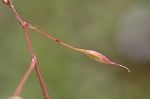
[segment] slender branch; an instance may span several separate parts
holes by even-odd
[[[56,41],[56,42],[61,44],[65,46],[74,50],[79,51],[79,48],[74,47],[61,41],[56,38],[51,36],[52,35],[49,35],[44,32],[40,30],[36,27],[35,27],[30,24],[28,24],[28,27],[36,31],[42,35],[43,35],[48,38],[54,41]]]
[[[32,47],[29,36],[28,37],[28,32],[27,28],[28,24],[22,20],[20,16],[14,7],[12,3],[12,0],[2,0],[3,3],[9,6],[10,6],[10,7],[12,10],[15,16],[20,23],[23,28],[27,42],[31,57],[32,61],[30,66],[28,70],[25,75],[21,81],[21,82],[18,86],[15,92],[14,96],[19,96],[23,87],[24,87],[24,85],[30,73],[33,69],[33,64],[35,67],[35,68],[40,84],[41,87],[44,95],[45,99],[50,99],[48,93],[48,91],[47,90],[43,79],[39,68],[38,69],[38,64],[33,50]]]
[[[26,73],[19,84],[13,96],[20,96],[20,94],[26,81],[27,81],[28,77],[33,69],[34,69],[35,64],[35,60],[33,58],[30,65],[30,66]]]
[[[29,51],[30,49],[31,58],[35,60],[36,64],[35,63],[35,68],[39,81],[44,95],[44,99],[50,99],[48,93],[48,91],[47,90],[43,79],[39,68],[38,66],[38,62],[37,61],[34,53],[32,47],[31,43],[29,38],[27,28],[26,30],[27,23],[25,23],[25,26],[23,26],[24,31],[28,45]]]
[[[35,69],[37,74],[38,80],[39,78],[40,85],[41,85],[44,96],[44,99],[50,99],[49,94],[48,96],[48,91],[47,90],[44,82],[42,76],[40,72],[40,70],[38,66],[38,63],[35,64]]]
[[[22,23],[24,24],[21,24],[23,28],[26,39],[30,53],[32,59],[34,59],[34,52],[32,48],[32,47],[28,33],[28,31],[26,27],[26,22]],[[35,58],[35,60],[36,60],[36,59]]]

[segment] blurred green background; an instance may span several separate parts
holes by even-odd
[[[13,0],[14,5],[17,10],[23,19],[35,26],[39,26],[40,29],[53,36],[67,43],[76,47],[95,50],[105,55],[113,61],[124,65],[130,68],[132,74],[130,74],[124,69],[96,62],[85,55],[81,53],[73,51],[43,36],[32,30],[29,30],[31,40],[39,65],[51,99],[150,99],[150,48],[150,12],[150,4],[149,0],[43,0],[45,1],[37,0]],[[0,99],[5,99],[13,94],[18,84],[28,68],[31,61],[22,27],[18,23],[9,7],[1,3],[0,4]],[[28,79],[21,95],[24,99],[44,99],[34,70]]]

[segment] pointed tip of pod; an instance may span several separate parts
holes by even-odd
[[[124,68],[130,73],[131,73],[130,69],[127,67],[113,62],[110,63],[113,65],[114,65]]]

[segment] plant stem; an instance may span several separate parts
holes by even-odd
[[[28,24],[22,20],[20,16],[14,7],[12,3],[12,0],[8,0],[9,3],[8,3],[10,7],[15,15],[15,16],[20,23],[23,28],[27,42],[31,57],[32,61],[30,66],[25,75],[18,86],[14,94],[14,96],[19,96],[23,87],[24,87],[24,85],[30,73],[33,69],[34,67],[35,69],[37,74],[40,84],[41,87],[44,95],[44,99],[50,99],[48,93],[48,91],[47,90],[43,79],[39,68],[38,65],[34,52],[32,48],[32,47],[29,36],[28,37],[28,32],[27,28]]]
[[[42,89],[44,95],[44,99],[50,99],[49,94],[48,96],[48,92],[45,85],[44,81],[40,72],[40,70],[38,66],[38,63],[36,63],[35,66],[35,68],[37,75],[38,78]]]
[[[43,35],[48,38],[54,41],[56,41],[56,42],[61,44],[65,46],[74,50],[82,52],[81,51],[82,49],[74,47],[59,40],[55,38],[50,35],[49,35],[44,32],[40,30],[36,27],[35,27],[30,24],[28,24],[28,27],[36,31],[42,35]]]
[[[24,76],[18,86],[13,96],[20,96],[20,94],[26,81],[28,78],[28,77],[33,69],[34,69],[35,64],[35,60],[32,60],[30,65],[29,68]]]
[[[36,71],[37,76],[39,80],[40,84],[41,87],[44,95],[44,99],[50,99],[43,79],[39,68],[38,65],[38,63],[35,56],[30,40],[28,33],[27,27],[28,27],[47,37],[48,38],[49,38],[54,41],[76,51],[82,52],[83,53],[87,55],[91,58],[97,61],[107,64],[111,64],[113,65],[122,67],[126,69],[130,74],[130,70],[126,67],[124,66],[113,62],[108,59],[103,55],[93,50],[87,50],[74,47],[59,40],[53,37],[38,29],[38,27],[35,27],[30,24],[27,23],[22,20],[20,16],[17,12],[12,3],[12,0],[2,0],[3,3],[9,6],[12,10],[16,18],[20,23],[23,28],[25,35],[28,46],[30,52],[31,58],[32,60],[29,68],[21,81],[16,90],[14,94],[14,96],[19,96],[29,75],[34,68]]]

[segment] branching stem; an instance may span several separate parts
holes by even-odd
[[[43,79],[39,68],[38,65],[34,52],[32,48],[32,47],[28,33],[27,26],[28,28],[28,24],[22,20],[22,19],[14,7],[12,3],[12,0],[2,0],[2,2],[9,6],[10,6],[10,7],[12,10],[15,16],[20,23],[23,28],[27,42],[31,57],[32,60],[30,65],[29,68],[21,81],[18,86],[14,94],[14,96],[20,96],[20,94],[28,77],[32,70],[35,68],[40,84],[44,95],[44,99],[50,99],[48,93],[48,91],[47,90]]]
[[[25,35],[29,50],[30,51],[31,59],[32,60],[28,70],[27,71],[19,84],[14,94],[14,97],[19,96],[20,96],[20,94],[28,77],[33,69],[35,69],[36,73],[40,83],[40,85],[42,89],[44,95],[44,99],[50,99],[50,98],[43,79],[39,68],[38,66],[38,62],[37,62],[35,54],[33,50],[32,45],[30,41],[30,38],[29,37],[27,28],[30,28],[36,31],[42,35],[43,35],[48,38],[52,40],[57,42],[58,43],[67,47],[76,51],[82,52],[83,53],[87,55],[91,58],[99,62],[107,64],[111,64],[117,66],[125,68],[130,74],[130,70],[126,67],[124,66],[113,62],[108,59],[103,55],[93,50],[87,50],[79,48],[74,47],[59,40],[53,37],[38,29],[38,27],[35,27],[28,23],[23,21],[22,19],[14,7],[12,3],[12,0],[2,0],[3,3],[10,7],[14,14],[16,18],[20,23],[23,28]]]

